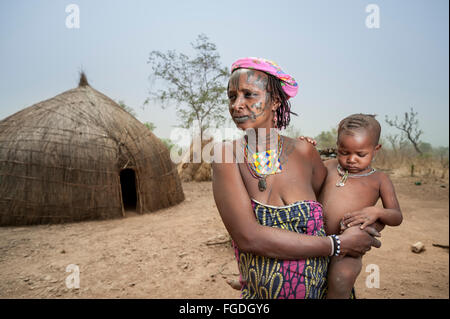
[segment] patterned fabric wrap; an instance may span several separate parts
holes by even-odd
[[[283,72],[281,68],[275,62],[261,58],[251,57],[242,58],[234,62],[231,67],[231,72],[239,68],[243,68],[257,70],[273,75],[279,79],[280,79],[283,91],[287,94],[289,98],[295,97],[298,91],[298,84],[293,77]]]
[[[246,299],[322,299],[326,296],[328,257],[319,257],[300,260],[282,260],[260,256],[249,253],[242,253],[233,241],[240,274],[241,290],[241,298]],[[303,234],[315,236],[326,236],[323,224],[322,205],[315,201],[300,201],[288,206],[278,207],[272,207],[264,205],[252,200],[252,205],[257,219],[260,224],[265,226],[279,228]]]

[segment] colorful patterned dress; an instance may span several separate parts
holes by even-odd
[[[326,297],[326,282],[328,262],[328,257],[318,257],[299,260],[282,260],[260,256],[249,253],[240,252],[238,247],[233,243],[240,273],[241,291],[241,298],[246,299],[305,299],[310,298],[321,299]],[[303,234],[315,236],[326,236],[323,224],[322,205],[315,201],[300,201],[287,206],[276,207],[262,204],[252,199],[252,204],[257,220],[261,225],[279,228]]]

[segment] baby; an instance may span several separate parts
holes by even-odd
[[[359,225],[363,229],[371,225],[379,231],[386,225],[397,226],[402,222],[402,215],[392,182],[387,175],[371,167],[371,163],[380,147],[379,140],[381,129],[380,125],[373,115],[355,114],[347,117],[339,123],[337,143],[337,158],[324,162],[328,172],[318,200],[323,204],[325,229],[328,235],[338,234],[348,227]],[[349,298],[356,279],[362,268],[361,258],[355,258],[347,256],[336,256],[331,259],[328,270],[328,289],[327,298],[331,299],[342,298]],[[380,197],[384,208],[374,206]]]

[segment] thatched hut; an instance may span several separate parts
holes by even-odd
[[[122,217],[128,209],[141,213],[150,212],[176,204],[184,200],[184,195],[175,165],[171,161],[168,149],[150,130],[111,99],[89,86],[83,74],[78,87],[24,109],[0,121],[0,225],[20,225],[57,223]]]

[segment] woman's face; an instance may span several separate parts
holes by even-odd
[[[276,103],[273,103],[267,90],[268,75],[263,72],[255,70],[245,69],[238,69],[232,73],[229,82],[228,93],[230,114],[237,127],[243,130],[251,128],[269,128],[274,127],[273,116],[277,106]]]

